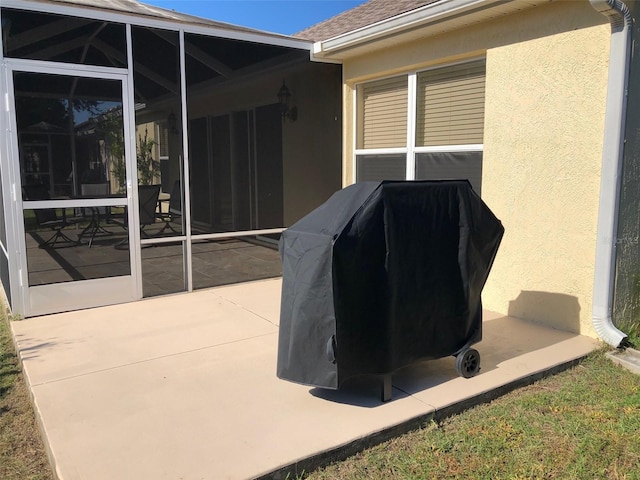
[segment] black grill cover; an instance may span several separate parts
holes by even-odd
[[[283,265],[283,279],[277,369],[278,378],[314,386],[337,388],[348,377],[361,374],[388,374],[419,359],[432,359],[456,354],[481,339],[482,317],[481,294],[504,231],[500,222],[472,189],[468,181],[387,181],[358,183],[337,192],[326,202],[284,232],[279,244]]]

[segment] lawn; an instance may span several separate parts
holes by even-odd
[[[28,391],[16,357],[8,326],[7,317],[4,307],[0,302],[0,480],[53,480],[54,476],[50,468],[33,412]]]
[[[481,405],[439,423],[431,422],[421,429],[389,441],[306,477],[313,480],[328,479],[449,479],[462,478],[487,479],[640,479],[640,377],[612,363],[601,350],[592,354],[576,367],[508,394],[488,404]]]

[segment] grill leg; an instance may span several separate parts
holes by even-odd
[[[387,374],[382,376],[381,402],[385,402],[390,401],[392,396],[392,374]]]

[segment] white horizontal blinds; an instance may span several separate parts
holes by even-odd
[[[361,149],[406,147],[407,139],[408,83],[407,76],[400,76],[364,84],[359,86],[358,137],[357,148]]]
[[[479,144],[483,144],[483,136],[486,68],[484,60],[471,62],[418,73],[417,90],[416,146],[429,146]]]

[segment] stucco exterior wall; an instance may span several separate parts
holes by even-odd
[[[591,324],[591,312],[598,202],[609,50],[609,24],[586,2],[556,2],[452,33],[431,38],[346,61],[344,65],[345,83],[345,184],[353,182],[353,90],[358,82],[486,54],[487,68],[482,193],[484,200],[505,225],[506,233],[483,295],[484,307],[498,312],[547,324],[556,328],[596,336]]]
[[[600,175],[608,61],[608,26],[597,26],[558,34],[490,50],[487,54],[487,85],[483,179],[484,199],[505,225],[506,234],[484,295],[485,306],[518,317],[544,322],[560,329],[595,335],[591,325],[591,313]]]

